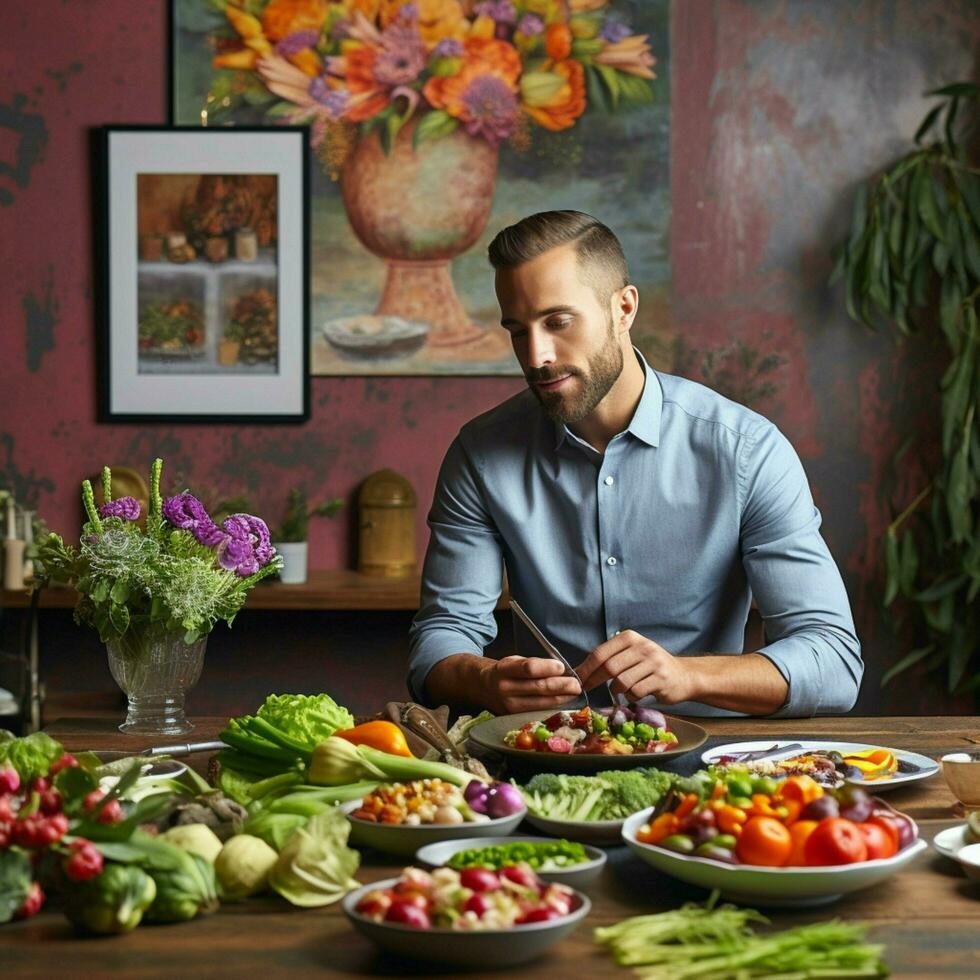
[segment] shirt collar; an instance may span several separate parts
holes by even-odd
[[[642,395],[629,425],[626,430],[642,441],[656,448],[659,444],[663,404],[663,391],[656,373],[648,364],[640,351],[634,347],[634,352],[644,371],[645,381]],[[554,421],[556,437],[555,449],[558,449],[567,438],[575,438],[565,424],[559,421]]]

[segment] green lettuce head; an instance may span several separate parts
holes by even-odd
[[[270,695],[255,714],[294,739],[307,743],[310,750],[339,730],[351,728],[354,724],[353,716],[345,707],[338,705],[327,693],[315,695]]]

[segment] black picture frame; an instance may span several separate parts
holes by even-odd
[[[112,125],[95,130],[94,198],[95,202],[98,421],[109,423],[302,423],[310,418],[309,321],[310,244],[308,131],[303,126],[212,128],[186,126]],[[173,205],[180,188],[198,188],[190,204]],[[266,242],[242,222],[258,214]],[[162,215],[181,215],[172,232],[158,226]],[[206,229],[187,227],[205,214],[212,217]],[[150,218],[157,222],[150,233],[139,229]],[[209,207],[196,213],[202,190]],[[160,207],[161,196],[172,206]]]

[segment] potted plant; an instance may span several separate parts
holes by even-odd
[[[920,454],[925,473],[911,502],[900,507],[884,534],[885,606],[900,602],[899,619],[909,619],[915,647],[886,671],[882,684],[921,661],[928,670],[944,670],[949,691],[963,695],[980,691],[980,558],[980,417],[980,369],[980,171],[976,154],[976,114],[980,101],[980,84],[959,82],[927,93],[944,99],[929,111],[914,137],[915,147],[859,188],[854,202],[850,234],[840,248],[834,275],[843,279],[849,316],[873,328],[879,320],[893,324],[903,336],[919,330],[941,331],[950,354],[940,386],[941,442],[935,463],[927,450]],[[908,440],[899,451],[896,464],[909,446]]]
[[[295,486],[289,491],[286,510],[282,522],[271,534],[277,552],[282,556],[283,564],[279,579],[284,583],[301,584],[307,580],[309,518],[316,516],[332,517],[343,505],[342,498],[333,498],[311,508],[304,490]]]
[[[137,523],[142,509],[135,497],[112,498],[110,468],[102,468],[103,504],[97,508],[91,482],[82,481],[82,499],[87,518],[77,549],[52,532],[38,544],[38,581],[52,579],[73,585],[79,596],[75,611],[75,621],[96,628],[107,649],[111,674],[129,698],[127,719],[120,729],[131,733],[178,734],[192,730],[184,712],[184,694],[199,678],[208,634],[220,619],[231,624],[255,583],[280,569],[282,561],[271,544],[268,528],[260,518],[244,513],[231,515],[219,526],[196,497],[186,491],[163,500],[160,493],[161,459],[152,465],[148,514],[144,528]]]

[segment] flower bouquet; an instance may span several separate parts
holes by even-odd
[[[220,619],[230,625],[255,583],[280,569],[282,561],[271,544],[267,524],[249,514],[233,514],[217,526],[198,499],[186,491],[163,500],[160,494],[161,459],[152,464],[150,499],[144,530],[138,523],[141,507],[133,497],[112,498],[110,468],[102,471],[104,503],[97,509],[90,481],[82,481],[82,498],[87,518],[78,548],[66,544],[58,534],[49,534],[37,547],[41,578],[70,583],[79,594],[74,620],[96,628],[108,651],[111,673],[129,698],[129,710],[122,731],[176,734],[192,729],[184,714],[184,694],[199,678],[207,635]]]

